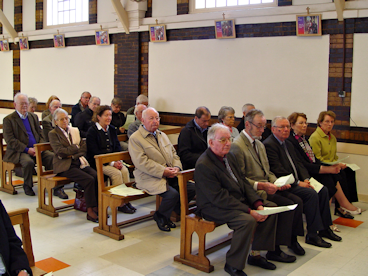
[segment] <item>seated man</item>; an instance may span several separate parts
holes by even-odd
[[[134,173],[137,188],[141,189],[152,195],[159,195],[163,198],[158,211],[156,211],[153,217],[157,223],[159,229],[163,231],[169,231],[177,226],[169,219],[173,210],[180,215],[180,201],[177,174],[182,169],[182,165],[178,156],[174,148],[166,134],[158,130],[160,118],[158,112],[153,108],[147,108],[142,115],[142,124],[139,128],[129,139],[129,152],[135,168]],[[193,184],[188,184],[188,202],[195,197],[195,189]]]
[[[330,228],[332,224],[331,216],[329,206],[329,197],[327,188],[324,187],[317,193],[310,184],[309,179],[310,177],[307,170],[298,158],[290,141],[287,140],[290,134],[290,122],[284,117],[278,116],[273,119],[272,124],[272,131],[273,135],[269,136],[264,142],[271,171],[278,177],[294,174],[295,182],[288,191],[303,199],[303,209],[307,222],[307,233],[305,241],[308,244],[328,248],[333,245],[321,239],[324,237],[334,241],[341,241],[341,237],[334,234]]]
[[[52,124],[52,116],[55,110],[62,107],[62,105],[60,101],[58,100],[53,100],[50,104],[49,108],[50,112],[50,114],[43,119],[42,122],[43,134],[46,142],[49,142],[48,133],[54,129],[54,127]]]
[[[207,143],[207,136],[209,123],[211,116],[209,109],[207,107],[201,106],[196,109],[195,114],[195,118],[187,123],[185,127],[181,131],[178,140],[178,154],[180,157],[184,170],[190,169],[194,168],[197,160],[204,151],[208,148]]]
[[[18,237],[15,232],[10,219],[0,199],[0,275],[21,276],[33,275],[28,260],[27,256],[24,251],[22,247],[22,241]]]
[[[303,203],[301,199],[295,195],[287,191],[291,186],[287,184],[280,189],[274,184],[277,178],[270,170],[265,147],[260,141],[263,132],[266,125],[266,118],[261,110],[253,109],[245,115],[245,129],[241,131],[239,136],[235,138],[231,146],[230,152],[234,154],[241,169],[242,175],[248,182],[252,186],[255,191],[266,193],[267,199],[275,203],[279,206],[298,204],[297,208],[293,211],[279,214],[278,219],[278,226],[276,240],[277,244],[282,245],[288,245],[296,255],[304,255],[305,251],[300,245],[297,240],[297,236],[304,236],[304,232],[302,216],[303,210]],[[271,256],[271,260],[276,259]]]
[[[88,105],[84,111],[77,114],[75,119],[74,122],[74,126],[79,128],[81,138],[86,138],[89,127],[93,125],[92,118],[93,114],[96,110],[99,105],[100,107],[100,98],[94,96],[89,100]]]
[[[115,127],[117,134],[117,135],[124,134],[125,132],[125,128],[123,127],[126,121],[126,118],[123,112],[121,112],[122,100],[116,97],[112,99],[111,104],[112,116],[111,125]],[[120,143],[122,151],[127,151],[128,149],[128,143],[123,141],[120,141]]]
[[[265,201],[259,197],[247,182],[241,175],[241,171],[234,155],[229,152],[231,144],[231,135],[228,127],[220,124],[216,124],[211,126],[208,132],[208,141],[209,147],[199,158],[196,164],[194,176],[197,199],[197,214],[208,220],[221,224],[226,223],[230,229],[234,230],[233,236],[230,249],[226,255],[225,271],[231,275],[247,275],[242,271],[252,242],[252,250],[264,250],[275,251],[275,239],[277,219],[277,215],[266,216],[258,214],[255,210],[264,210],[264,205],[271,206],[276,206],[271,202]],[[248,262],[269,269],[275,269],[276,266],[254,252],[248,257]]]
[[[86,91],[82,93],[79,102],[72,107],[71,118],[71,122],[74,127],[74,123],[75,117],[78,113],[82,112],[87,108],[91,95],[88,91]]]
[[[142,112],[147,108],[146,106],[142,104],[139,104],[135,107],[134,112],[135,117],[136,115],[136,120],[132,123],[129,125],[127,135],[129,139],[130,137],[133,133],[137,131],[142,123]]]
[[[128,109],[126,113],[128,115],[132,115],[134,114],[134,110],[137,105],[142,104],[146,106],[147,108],[148,106],[148,97],[143,94],[140,94],[136,99],[136,105]]]
[[[19,163],[21,164],[24,181],[23,188],[26,195],[30,196],[34,196],[32,175],[36,162],[34,144],[45,142],[39,123],[38,117],[33,113],[27,112],[29,102],[28,101],[28,96],[18,92],[14,97],[14,103],[15,111],[4,118],[3,123],[3,132],[4,138],[7,144],[7,149],[2,161],[9,162],[16,164]],[[52,165],[53,153],[49,151],[44,151],[42,154],[43,163],[48,170],[52,170]]]

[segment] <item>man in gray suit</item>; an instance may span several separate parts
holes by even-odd
[[[302,216],[303,208],[303,201],[295,195],[288,192],[290,185],[286,185],[279,189],[274,183],[277,178],[270,170],[266,152],[264,145],[260,141],[261,137],[267,122],[265,116],[261,110],[254,109],[249,111],[244,118],[245,124],[245,129],[241,131],[239,136],[235,138],[230,150],[236,157],[243,176],[253,188],[255,191],[265,193],[267,199],[275,203],[279,206],[291,205],[295,203],[299,206],[293,211],[279,214],[278,219],[278,226],[276,239],[277,245],[287,245],[298,255],[304,255],[305,251],[300,245],[297,240],[297,236],[304,236]],[[283,262],[282,253],[279,247],[277,249],[279,254],[275,256],[268,254],[269,259]]]
[[[5,117],[3,121],[3,130],[4,138],[7,144],[7,149],[3,161],[14,163],[21,163],[24,181],[23,187],[26,195],[34,196],[32,176],[35,163],[35,154],[34,144],[45,142],[40,127],[38,118],[35,114],[27,112],[28,106],[29,104],[27,95],[18,93],[14,96],[14,106],[16,111]],[[46,151],[42,153],[43,163],[47,169],[52,169],[52,165],[53,153]]]

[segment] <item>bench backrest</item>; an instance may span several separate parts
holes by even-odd
[[[51,170],[43,170],[42,157],[41,155],[43,151],[50,150],[52,150],[50,143],[39,143],[34,145],[35,150],[36,154],[37,172],[38,177],[40,177],[46,175],[53,174],[53,171]]]
[[[1,145],[0,152],[0,161],[2,161],[5,153],[5,150],[3,140],[3,133],[0,133],[0,147]]]
[[[173,134],[177,134],[181,132],[181,130],[185,127],[176,127],[178,128],[168,129],[163,130],[161,131],[168,135]],[[119,136],[118,134],[118,139],[120,142],[124,141],[124,142],[128,140],[128,138],[127,134],[120,134]]]
[[[180,172],[177,177],[178,177],[178,181],[180,194],[181,210],[181,223],[185,222],[185,218],[189,213],[189,208],[187,192],[187,182],[194,179],[194,173],[195,169],[188,169],[190,170],[185,170]]]

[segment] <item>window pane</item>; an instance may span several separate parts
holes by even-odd
[[[75,10],[71,10],[70,13],[70,23],[75,23],[76,21],[76,14]]]
[[[239,5],[248,5],[249,4],[249,0],[239,0]]]
[[[222,7],[226,6],[226,0],[217,0],[216,3],[216,7]]]
[[[63,2],[59,2],[58,5],[58,11],[63,11],[64,3]]]
[[[87,0],[83,0],[82,9],[83,7],[82,14],[82,21],[88,21],[89,19],[89,1]]]
[[[64,11],[69,10],[69,1],[64,1]]]
[[[70,0],[70,9],[75,9],[75,0]]]
[[[272,3],[275,1],[271,0],[262,0],[262,3]]]
[[[69,24],[70,22],[69,15],[69,11],[65,11],[64,14],[64,24]]]
[[[237,0],[227,0],[227,6],[237,6]]]
[[[59,12],[58,15],[58,20],[57,24],[63,24],[64,23],[63,18],[63,12]]]
[[[206,8],[211,8],[215,7],[215,0],[206,0]]]
[[[53,3],[53,10],[52,14],[53,18],[53,25],[57,25],[58,23],[58,14],[57,10],[58,4],[57,0],[54,0]]]
[[[82,0],[76,0],[76,22],[81,22],[82,20]]]
[[[261,0],[250,0],[250,4],[260,4],[261,2]]]
[[[195,3],[195,7],[196,9],[200,9],[205,8],[205,0],[196,0]]]

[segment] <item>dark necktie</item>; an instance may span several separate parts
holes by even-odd
[[[254,140],[252,144],[253,144],[253,147],[256,154],[259,160],[260,160],[259,154],[257,150],[256,144],[256,140]]]
[[[227,170],[233,179],[237,182],[238,182],[238,181],[233,172],[232,171],[232,170],[226,157],[224,157],[223,160],[225,164]]]
[[[289,153],[286,145],[284,141],[282,145],[285,151],[291,165],[294,171],[295,179],[298,180],[299,180],[297,171],[293,161]]]

